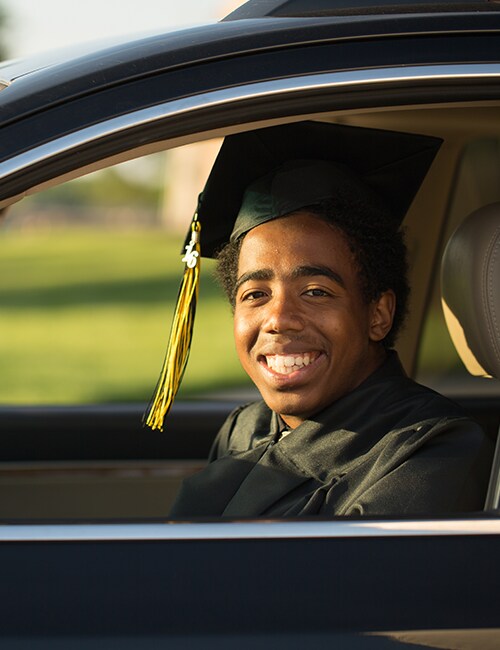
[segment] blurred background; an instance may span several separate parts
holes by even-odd
[[[160,371],[183,266],[180,260],[183,238],[220,142],[214,141],[149,156],[94,173],[27,198],[12,207],[0,225],[0,363],[2,370],[0,401],[5,404],[49,404],[148,401]],[[0,0],[0,59],[28,57],[50,49],[129,34],[153,32],[217,20],[242,3],[225,0],[183,0],[182,4],[153,0],[135,0],[89,0],[77,4],[59,0]],[[184,397],[204,395],[223,397],[248,392],[249,384],[237,361],[232,342],[230,309],[212,278],[210,262],[205,262],[191,357],[181,392]]]
[[[243,4],[243,0],[184,0],[180,2],[165,2],[165,0],[88,0],[78,3],[71,3],[64,0],[0,0],[0,37],[2,41],[2,58],[17,58],[56,48],[99,39],[151,31],[167,31],[171,29],[218,20],[238,6]]]

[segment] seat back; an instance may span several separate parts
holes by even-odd
[[[479,209],[467,217],[453,234],[448,243],[443,256],[441,281],[443,310],[450,335],[459,355],[470,373],[477,376],[500,378],[500,203],[493,203]],[[500,495],[500,481],[495,478],[500,472],[500,442],[498,438],[485,508],[498,508]]]

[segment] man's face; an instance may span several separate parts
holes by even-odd
[[[236,348],[243,367],[259,389],[267,405],[282,416],[288,426],[294,427],[354,389],[380,365],[385,354],[380,342],[391,327],[395,296],[389,291],[378,300],[367,304],[362,294],[355,260],[342,233],[324,221],[307,212],[299,212],[256,227],[245,236],[240,252],[234,318]]]

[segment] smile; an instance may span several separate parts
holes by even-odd
[[[320,352],[303,352],[305,353],[282,355],[277,354],[273,355],[266,355],[265,358],[268,368],[279,374],[290,374],[307,366],[318,358]]]

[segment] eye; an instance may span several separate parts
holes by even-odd
[[[266,297],[267,293],[261,290],[250,290],[242,294],[240,300],[243,301],[254,301],[259,300]]]
[[[323,297],[331,295],[330,293],[323,289],[317,288],[311,288],[305,291],[305,295],[315,297]]]

